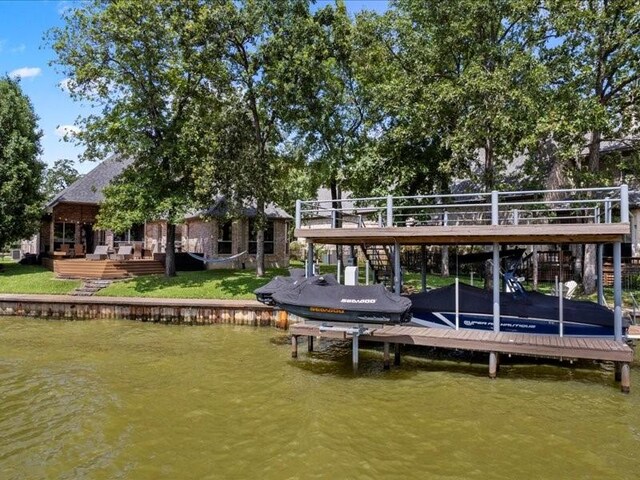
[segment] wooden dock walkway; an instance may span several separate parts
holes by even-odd
[[[490,363],[489,376],[493,378],[497,375],[498,355],[503,354],[551,358],[566,360],[588,359],[614,362],[616,366],[616,380],[621,381],[621,390],[626,393],[630,390],[630,376],[629,365],[633,360],[635,351],[625,343],[607,339],[578,337],[563,337],[548,335],[534,335],[464,329],[459,330],[403,326],[386,326],[381,328],[369,329],[356,337],[354,344],[354,368],[357,364],[357,340],[385,343],[385,367],[388,366],[388,359],[389,344],[405,344],[471,351],[486,352],[490,353]],[[315,325],[297,324],[290,327],[292,338],[292,356],[297,356],[297,337],[304,336],[310,337],[353,339],[354,335],[350,335],[346,330],[325,330]]]

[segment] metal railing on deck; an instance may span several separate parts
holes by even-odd
[[[627,184],[616,187],[502,192],[497,191],[480,193],[352,198],[337,200],[296,200],[296,228],[310,227],[335,228],[356,228],[365,226],[388,227],[488,225],[508,225],[554,223],[564,224],[579,223],[629,223],[629,205]]]

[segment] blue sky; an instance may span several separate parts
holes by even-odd
[[[66,158],[76,161],[76,168],[84,173],[96,165],[89,162],[77,162],[78,155],[82,152],[82,148],[61,139],[65,131],[73,130],[73,124],[78,116],[87,114],[90,110],[87,106],[74,102],[60,86],[65,77],[48,64],[54,58],[54,54],[43,39],[46,32],[53,27],[62,26],[61,13],[74,3],[70,1],[48,0],[0,0],[0,75],[8,74],[20,78],[23,91],[31,100],[39,119],[39,126],[43,133],[42,144],[43,150],[42,159],[51,166],[57,159]],[[387,0],[347,0],[346,4],[351,13],[366,9],[384,12],[388,5]],[[318,6],[334,3],[330,0],[317,1]]]

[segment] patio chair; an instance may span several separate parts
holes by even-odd
[[[133,253],[133,258],[136,259],[142,259],[143,257],[143,247],[142,243],[136,243],[134,244]]]
[[[117,251],[117,252],[114,256],[113,254],[113,259],[117,261],[122,261],[131,259],[133,256],[133,247],[131,246],[120,246]]]
[[[74,252],[73,255],[75,257],[81,257],[85,256],[85,254],[84,245],[79,243],[75,245],[73,251]]]
[[[110,248],[106,245],[101,245],[96,247],[93,254],[87,254],[86,257],[87,260],[106,260],[108,256],[108,248]]]

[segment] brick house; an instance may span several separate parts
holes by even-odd
[[[54,251],[69,250],[79,254],[91,252],[99,245],[106,245],[113,248],[123,245],[141,244],[145,257],[164,252],[166,237],[166,221],[150,221],[140,225],[134,225],[127,232],[119,233],[95,228],[96,217],[104,197],[102,191],[113,179],[133,162],[112,155],[53,198],[47,205],[39,233],[33,240],[23,242],[22,253],[38,253],[50,256]],[[247,251],[247,254],[230,263],[219,263],[209,264],[209,268],[252,268],[255,264],[255,234],[253,230],[255,208],[245,208],[239,218],[228,219],[224,198],[220,197],[210,209],[185,216],[184,223],[177,226],[176,237],[178,251],[190,252],[220,258]],[[267,267],[287,267],[289,263],[289,245],[288,230],[292,217],[276,205],[269,205],[266,210],[267,224],[265,235],[265,263]]]

